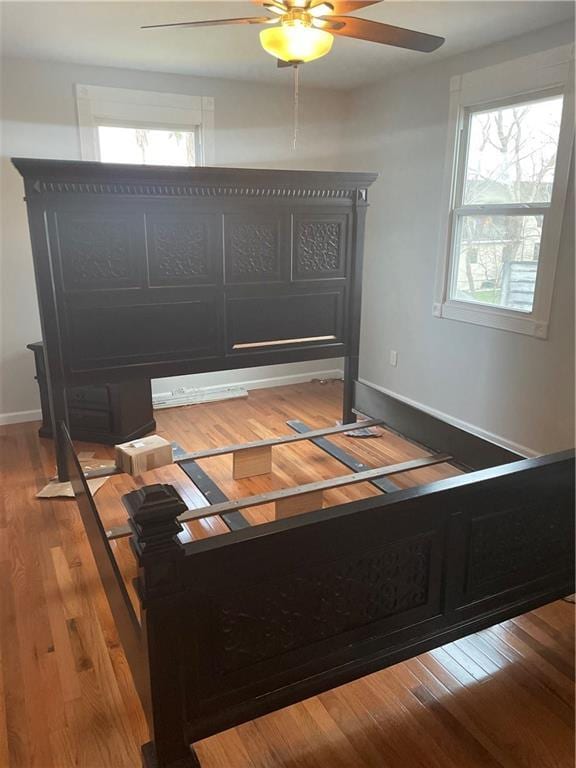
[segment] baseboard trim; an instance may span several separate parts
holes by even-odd
[[[40,421],[42,417],[41,410],[33,410],[0,414],[0,426],[33,421]]]
[[[402,402],[420,410],[445,422],[468,432],[508,450],[512,451],[528,458],[533,458],[543,455],[539,452],[514,442],[476,426],[419,402],[386,388],[366,379],[359,377],[358,381]]]
[[[188,404],[185,400],[187,394],[190,398],[190,404],[199,403],[203,393],[207,396],[206,401],[214,401],[215,397],[210,397],[211,393],[221,391],[224,399],[242,396],[238,391],[243,390],[251,390],[284,386],[300,383],[306,383],[316,379],[342,379],[343,371],[335,369],[308,372],[258,379],[233,382],[226,384],[209,385],[205,387],[191,388],[186,394],[169,392],[153,393],[154,408],[160,408],[177,407]]]

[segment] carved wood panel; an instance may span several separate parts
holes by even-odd
[[[84,212],[73,212],[59,215],[57,219],[58,244],[63,281],[66,290],[87,290],[106,287],[110,289],[132,287],[137,287],[140,283],[141,268],[138,261],[139,253],[144,253],[143,222],[142,217],[124,213],[96,212],[92,213]]]
[[[251,587],[244,584],[241,589],[232,589],[216,608],[220,625],[219,633],[218,668],[222,671],[229,671],[244,667],[367,625],[385,618],[426,604],[429,591],[431,540],[423,537],[394,543],[375,551],[308,568],[304,566],[297,572]]]
[[[540,503],[515,507],[470,520],[468,562],[466,585],[467,591],[476,593],[488,589],[493,590],[495,582],[506,586],[510,581],[536,578],[554,561],[562,568],[564,559],[570,554],[572,533],[557,504],[550,505]]]
[[[336,278],[346,276],[347,268],[346,260],[347,254],[347,219],[345,215],[296,213],[293,218],[293,276],[296,280]]]
[[[216,283],[221,271],[221,238],[219,234],[219,217],[213,215],[191,214],[188,210],[177,213],[152,213],[147,215],[147,230],[150,285],[171,285]]]
[[[282,216],[263,212],[262,215],[238,214],[227,214],[224,218],[225,264],[226,281],[230,283],[255,283],[280,281],[286,272],[286,265],[282,264],[282,248],[284,244],[284,229]]]

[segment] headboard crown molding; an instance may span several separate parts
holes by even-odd
[[[122,164],[105,164],[97,162],[12,158],[12,162],[27,183],[27,194],[113,194],[143,196],[194,197],[235,197],[351,199],[363,203],[367,203],[367,190],[378,176],[374,173],[327,171],[253,169],[238,168],[141,166]]]

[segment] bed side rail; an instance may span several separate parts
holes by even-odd
[[[67,466],[70,480],[84,527],[98,571],[133,678],[138,693],[145,712],[149,713],[149,690],[147,664],[141,627],[128,594],[88,484],[81,468],[66,426],[62,423],[61,427],[66,447]]]
[[[376,497],[180,546],[172,528],[170,548],[159,559],[150,557],[149,573],[152,586],[145,601],[151,672],[157,678],[159,695],[153,699],[172,734],[179,721],[189,743],[443,644],[573,592],[574,456],[566,453],[477,472],[478,479],[456,478],[384,497]]]
[[[392,430],[411,440],[436,451],[446,452],[453,456],[455,462],[474,470],[490,467],[519,460],[523,457],[498,445],[446,422],[363,383],[355,381],[355,389],[354,410],[375,419],[380,419]]]

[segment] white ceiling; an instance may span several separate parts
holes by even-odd
[[[66,62],[130,68],[183,74],[275,82],[288,80],[291,71],[276,70],[275,60],[263,51],[258,42],[259,27],[249,26],[163,30],[139,30],[140,25],[216,18],[261,15],[260,9],[250,2],[213,0],[209,2],[116,2],[2,2],[2,54]],[[356,40],[336,38],[332,52],[323,59],[306,65],[303,75],[308,86],[351,88],[396,72],[496,42],[563,21],[572,23],[575,5],[571,2],[506,0],[454,0],[447,2],[428,0],[386,1],[353,14],[446,37],[446,43],[433,54],[422,54]]]

